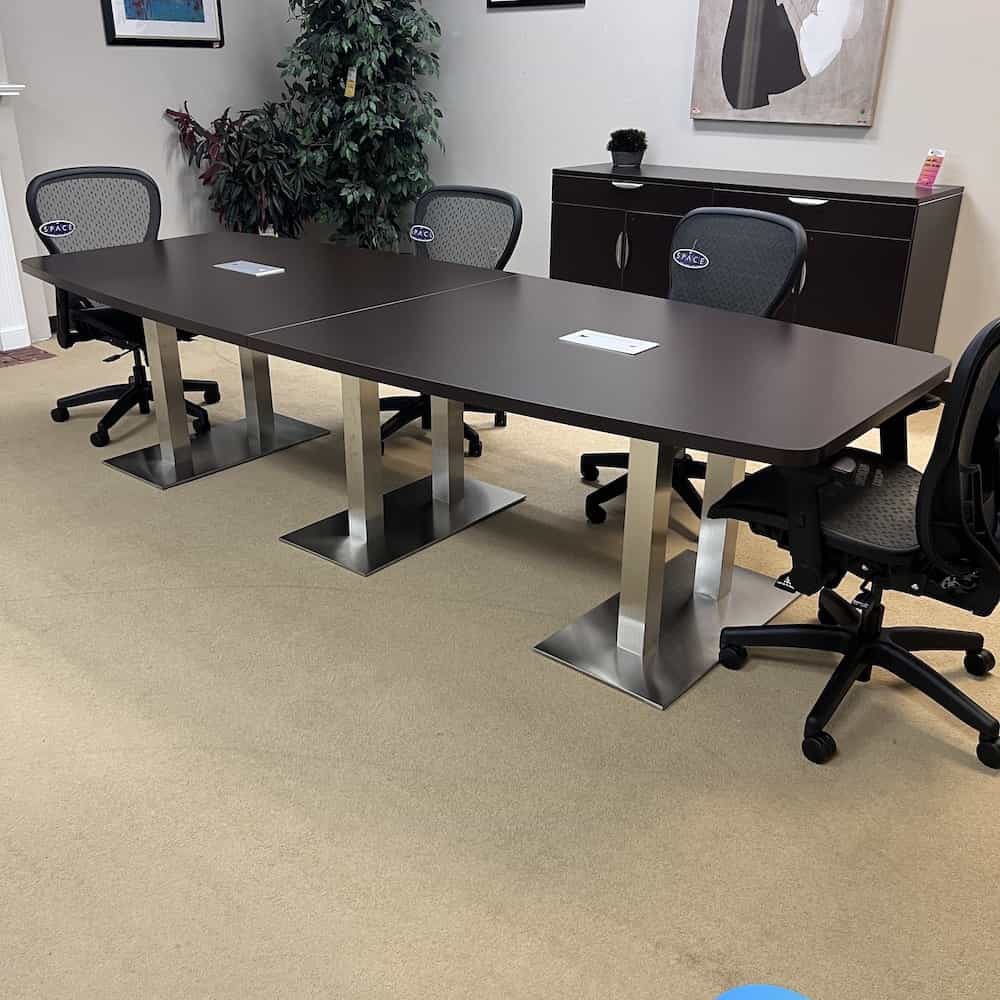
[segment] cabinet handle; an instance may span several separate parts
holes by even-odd
[[[617,189],[630,191],[644,188],[644,183],[619,181],[612,181],[611,185]]]
[[[615,257],[616,265],[620,271],[623,269],[623,257],[622,255],[625,237],[624,231],[622,231],[617,238],[615,250]]]
[[[627,232],[623,234],[624,236],[624,252],[622,269],[627,270],[630,262],[631,248],[630,239]]]
[[[819,207],[827,205],[831,199],[826,199],[789,196],[788,201],[797,205],[809,207]]]

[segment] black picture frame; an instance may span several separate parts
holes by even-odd
[[[586,0],[487,0],[487,9],[511,9],[537,7],[560,6],[572,6],[581,7],[585,6]]]
[[[224,25],[222,7],[222,0],[205,0],[206,4],[214,5],[217,12],[218,26],[218,38],[205,39],[191,38],[145,38],[119,35],[115,21],[114,0],[101,0],[106,41],[107,45],[122,46],[160,47],[221,48],[225,45]]]

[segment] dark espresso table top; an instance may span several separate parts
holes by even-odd
[[[104,249],[31,258],[22,262],[25,273],[84,297],[187,331],[244,346],[252,333],[331,316],[508,277],[502,272],[430,261],[412,256],[373,252],[322,243],[220,232]],[[212,265],[242,260],[286,268],[286,274],[257,278],[222,270]]]
[[[681,444],[721,454],[782,465],[810,465],[824,459],[944,381],[951,366],[945,358],[841,334],[638,295],[547,279],[513,276],[507,280],[334,319],[256,335],[250,339],[255,349],[304,363],[431,394],[477,402],[503,410],[628,436]],[[651,341],[661,346],[638,356],[628,356],[567,344],[559,339],[582,328]]]
[[[25,272],[78,294],[183,329],[318,367],[549,420],[775,464],[806,465],[821,461],[944,381],[950,365],[944,358],[840,334],[607,289],[315,243],[221,233],[24,261]],[[565,344],[559,338],[582,328],[655,342],[660,346],[636,357]],[[286,275],[256,278],[218,270],[211,265],[239,259],[286,267]]]

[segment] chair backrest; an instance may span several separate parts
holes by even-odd
[[[807,244],[807,234],[798,222],[777,214],[734,208],[702,208],[690,212],[678,224],[671,247],[669,297],[674,300],[760,316],[771,316],[800,285],[804,272]]]
[[[417,202],[410,234],[417,256],[484,268],[504,269],[514,251],[521,232],[523,213],[520,201],[513,194],[493,189],[458,186],[443,186],[433,188],[423,194]]]
[[[145,173],[136,169],[115,167],[76,167],[48,172],[35,177],[28,186],[26,196],[28,214],[46,249],[52,253],[83,251],[143,242],[157,238],[161,214],[160,196],[156,183]]]
[[[977,573],[980,581],[1000,586],[1000,539],[998,535],[998,489],[1000,485],[1000,453],[997,446],[1000,416],[1000,318],[986,326],[965,350],[957,366],[944,409],[932,455],[922,479],[917,506],[918,539],[925,554],[940,571],[955,575],[954,587],[963,587],[962,576]]]

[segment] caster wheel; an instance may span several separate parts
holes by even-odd
[[[99,448],[107,446],[110,442],[110,437],[108,431],[102,427],[99,426],[97,430],[89,436],[93,446]]]
[[[965,668],[969,674],[979,677],[983,677],[987,675],[994,669],[996,661],[994,655],[989,651],[984,649],[982,650],[967,652],[965,656]]]
[[[727,669],[736,671],[742,669],[745,665],[748,659],[748,652],[746,647],[735,645],[721,647],[719,655],[719,662]]]
[[[193,422],[193,429],[196,436],[202,436],[210,430],[211,426],[209,419],[206,417],[197,417]]]
[[[1000,740],[984,741],[979,743],[977,750],[977,755],[981,763],[987,767],[996,770],[1000,770]]]
[[[590,508],[588,508],[586,513],[588,521],[593,524],[598,525],[603,524],[607,518],[607,514],[605,510],[599,506],[595,506]]]
[[[70,417],[69,411],[66,407],[57,407],[51,410],[50,416],[53,421],[59,423],[68,421]]]
[[[599,469],[593,465],[581,464],[581,476],[584,481],[591,482],[597,481],[599,477]]]
[[[205,391],[203,395],[203,400],[206,405],[212,405],[218,403],[221,398],[220,390],[217,388],[211,388]]]
[[[494,423],[496,428],[506,428],[508,424],[507,413],[497,413],[494,418]]]
[[[470,442],[468,454],[470,458],[477,458],[482,456],[483,452],[483,447],[481,441],[479,442]]]
[[[811,762],[818,765],[823,765],[829,762],[837,753],[837,745],[833,737],[824,731],[813,736],[807,737],[802,741],[802,751],[805,757]]]

